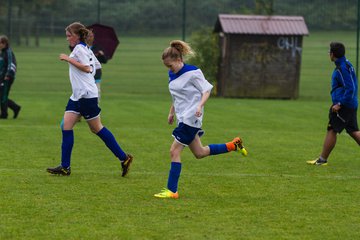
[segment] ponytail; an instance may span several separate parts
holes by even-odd
[[[87,38],[90,30],[87,29],[84,25],[79,22],[74,22],[66,27],[65,30],[71,33],[71,34],[75,34],[79,36],[79,40],[82,42],[87,43]]]
[[[170,47],[166,48],[164,51],[162,55],[162,58],[163,60],[170,57],[172,59],[179,59],[177,58],[184,59],[182,58],[188,55],[192,55],[196,54],[194,52],[188,43],[185,42],[180,40],[174,40],[170,42]]]

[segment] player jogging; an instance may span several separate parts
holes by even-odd
[[[181,171],[181,160],[180,155],[185,146],[188,146],[196,158],[203,158],[207,156],[221,154],[236,150],[240,151],[244,156],[248,154],[243,146],[241,138],[237,137],[225,144],[213,144],[203,147],[200,138],[204,132],[201,128],[204,110],[204,106],[210,95],[211,90],[213,87],[205,78],[201,70],[194,66],[183,63],[183,56],[194,53],[188,44],[179,40],[175,40],[170,43],[170,47],[166,48],[161,56],[164,64],[169,70],[169,88],[172,99],[172,103],[168,118],[168,123],[171,124],[174,122],[174,115],[176,115],[177,125],[172,134],[174,138],[170,151],[171,165],[168,179],[167,188],[163,189],[160,193],[153,195],[159,198],[172,198],[176,199],[179,197],[178,190],[178,182]]]
[[[63,175],[69,176],[71,172],[70,166],[71,154],[74,142],[74,137],[73,128],[82,115],[86,121],[91,131],[99,136],[107,146],[120,161],[122,166],[122,176],[126,175],[132,162],[133,158],[130,154],[126,154],[121,148],[113,135],[107,128],[102,125],[100,118],[100,113],[101,109],[98,106],[98,91],[94,80],[95,68],[100,64],[93,53],[85,43],[89,32],[80,22],[75,22],[66,27],[66,36],[70,46],[74,48],[70,55],[60,54],[59,59],[69,63],[69,72],[72,89],[72,94],[67,104],[62,124],[61,123],[62,133],[62,148],[61,165],[54,168],[47,168],[47,171],[52,174]]]

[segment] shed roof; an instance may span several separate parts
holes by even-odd
[[[215,27],[214,32],[222,32],[232,34],[245,34],[268,35],[308,35],[309,33],[303,17],[301,16],[270,16],[248,15],[239,15],[219,14]]]

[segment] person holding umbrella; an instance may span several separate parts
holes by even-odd
[[[88,28],[86,29],[90,29],[93,33],[95,37],[94,39],[94,43],[93,44],[104,53],[104,57],[108,60],[112,59],[118,45],[119,45],[119,41],[116,33],[113,27],[96,23],[86,27]]]
[[[133,160],[133,156],[124,152],[119,145],[111,132],[107,128],[102,125],[100,118],[100,113],[101,109],[98,106],[98,92],[94,81],[95,65],[100,64],[93,53],[85,43],[89,32],[84,25],[78,22],[74,22],[65,28],[67,40],[70,46],[74,48],[70,55],[60,54],[59,59],[69,63],[69,72],[72,89],[72,94],[67,104],[63,120],[61,125],[62,133],[62,147],[61,164],[53,168],[47,168],[47,172],[52,174],[69,176],[71,173],[70,163],[72,150],[74,142],[74,137],[73,128],[82,115],[87,122],[91,131],[97,135],[121,162],[122,170],[122,177],[126,176]]]
[[[89,34],[87,39],[87,43],[89,47],[93,52],[96,57],[101,64],[103,64],[107,63],[107,58],[105,55],[104,51],[102,50],[101,49],[99,45],[94,44],[94,39],[95,35],[93,31],[93,29],[89,29]],[[96,85],[98,89],[98,98],[100,102],[101,94],[101,84],[102,78],[101,80],[102,75],[102,71],[101,67],[99,68],[96,69],[95,77],[94,75]]]

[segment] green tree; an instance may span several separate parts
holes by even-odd
[[[273,15],[274,11],[274,7],[273,9],[274,4],[274,0],[255,0],[255,14],[266,15]]]
[[[197,66],[202,70],[204,74],[206,79],[214,85],[215,89],[214,93],[216,94],[216,86],[219,61],[220,54],[219,43],[218,35],[214,33],[212,28],[204,28],[192,34],[190,43],[195,52],[195,56],[188,60],[190,63]]]

